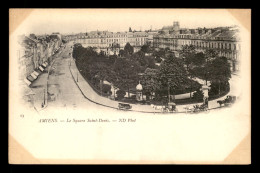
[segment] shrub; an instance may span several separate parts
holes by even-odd
[[[134,100],[136,99],[136,95],[131,95],[130,98]]]
[[[103,84],[102,87],[102,91],[105,93],[109,93],[110,90],[111,92],[111,86],[107,84]]]
[[[215,82],[212,82],[210,86],[211,88],[209,91],[209,95],[210,97],[214,96],[219,95],[219,83]],[[229,91],[230,87],[229,82],[224,82],[220,83],[220,92],[221,92],[220,94],[224,93],[228,91]]]
[[[199,89],[198,89],[193,93],[192,98],[197,101],[203,101],[203,96],[204,98],[203,92]]]
[[[161,58],[157,56],[155,59],[155,60],[157,63],[161,63],[162,59]]]
[[[117,94],[117,98],[119,99],[123,99],[126,94],[127,93],[123,90],[119,90],[115,93]]]

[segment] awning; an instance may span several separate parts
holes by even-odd
[[[33,73],[32,72],[30,76],[33,77],[34,80],[37,79],[37,76]]]
[[[31,80],[30,82],[26,77],[24,80],[24,82],[29,86],[31,84]]]
[[[37,73],[41,74],[42,72],[39,68],[35,70]]]
[[[47,67],[46,63],[43,63],[42,66],[46,68]]]
[[[44,71],[44,68],[41,66],[39,66],[39,69],[42,71]]]
[[[40,74],[36,71],[34,71],[33,73],[37,78],[39,75]]]
[[[30,74],[27,78],[27,81],[28,79],[31,83],[32,82],[35,80]]]

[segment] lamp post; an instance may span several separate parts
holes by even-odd
[[[169,81],[167,82],[168,86],[168,104],[170,101],[170,90]]]
[[[207,107],[208,109],[208,101],[209,95],[208,97],[208,92],[210,88],[209,86],[205,85],[203,85],[202,88],[203,93],[204,97],[203,98],[203,102]]]
[[[115,99],[115,86],[113,84],[112,86],[114,90],[114,101]]]
[[[43,105],[45,105],[45,87],[44,89],[44,93],[43,91],[44,94],[44,98]]]
[[[102,92],[103,82],[101,78],[100,82],[101,86],[101,95],[102,97]]]

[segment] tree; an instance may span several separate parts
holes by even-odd
[[[160,83],[158,79],[158,70],[156,69],[147,68],[141,78],[141,83],[143,86],[143,90],[144,94],[148,96],[148,99],[154,91],[154,93],[160,90]]]
[[[36,35],[34,34],[30,34],[29,37],[33,39],[37,39]]]
[[[98,81],[101,81],[101,86],[103,83],[103,82],[108,76],[108,74],[110,70],[104,62],[97,62],[99,63],[94,63],[89,66],[90,72],[89,70],[90,76],[94,76]],[[102,90],[102,85],[101,87]]]
[[[159,51],[155,51],[153,52],[153,56],[157,58],[164,58],[165,57],[165,53],[164,49],[160,49]]]
[[[99,54],[99,56],[104,57],[105,55],[105,53],[102,49]]]
[[[149,45],[146,44],[141,47],[141,51],[145,53],[149,53],[150,52],[150,48]]]
[[[168,47],[167,46],[164,50],[166,51],[164,52],[169,52],[171,49]]]
[[[123,90],[117,90],[116,95],[117,93],[117,98],[119,99],[123,99],[126,94],[127,93]]]
[[[194,45],[185,45],[181,47],[183,48],[179,51],[179,53],[183,60],[183,62],[186,68],[186,71],[190,79],[192,80],[196,75],[196,71],[198,75],[200,73],[198,72],[204,71],[201,69],[201,65],[203,65],[205,61],[205,57],[203,53],[197,53]],[[191,81],[190,94],[190,98],[192,97],[191,93],[193,89],[193,82]]]
[[[105,93],[107,93],[111,91],[111,86],[107,84],[103,84],[103,89],[101,90]]]
[[[204,78],[206,82],[206,86],[207,84],[207,82],[209,77],[210,69],[210,65],[214,59],[218,56],[218,52],[216,50],[212,49],[206,49],[205,54],[205,63],[203,67],[204,67]]]
[[[223,82],[219,87],[219,83],[215,81],[211,82],[210,88],[211,88],[209,91],[209,97],[213,97],[217,95],[219,95],[220,89],[221,91],[222,92],[227,92],[231,89],[230,88],[229,82]]]
[[[186,67],[187,72],[189,71],[190,67],[191,63],[192,64],[194,57],[196,53],[195,48],[193,45],[186,45],[182,46],[182,47],[179,53],[183,59],[183,61]]]
[[[120,51],[119,49],[119,55],[120,57],[124,57],[126,54],[125,50],[121,49]]]
[[[228,60],[226,57],[219,57],[213,60],[212,61],[209,66],[209,71],[210,71],[209,75],[209,79],[213,82],[217,82],[219,86],[219,96],[221,92],[221,84],[224,85],[228,82],[231,77],[230,63],[229,65]]]
[[[126,54],[131,55],[133,54],[134,50],[132,46],[131,46],[129,42],[128,41],[124,48],[124,52],[125,50]]]
[[[156,58],[155,56],[155,60],[157,63],[161,63],[162,59],[158,56]]]
[[[84,50],[84,49],[80,43],[76,43],[74,46],[72,54],[73,58],[77,59],[83,54]]]
[[[156,68],[155,62],[155,58],[151,56],[148,56],[144,58],[147,60],[147,67],[152,69]]]
[[[135,53],[131,56],[131,58],[134,62],[135,61],[139,62],[141,66],[145,66],[146,65],[145,56],[144,52],[140,51],[139,51]]]
[[[109,60],[108,63],[109,64],[111,65],[114,64],[114,63],[117,58],[117,56],[115,55],[109,55],[108,60]]]
[[[164,61],[162,62],[160,67],[159,70],[159,81],[160,81],[162,85],[162,89],[167,90],[168,90],[168,96],[174,92],[174,90],[179,89],[185,88],[189,87],[190,83],[189,79],[187,77],[186,72],[181,61],[178,58],[174,57],[169,57]]]
[[[203,101],[203,96],[204,98],[203,92],[199,89],[198,89],[193,93],[192,98],[197,101]]]
[[[116,86],[121,89],[127,89],[128,91],[128,97],[130,97],[130,88],[134,88],[137,85],[138,81],[138,74],[140,71],[140,66],[134,61],[129,60],[131,59],[119,58],[118,59],[117,58],[113,67],[113,71],[114,71],[117,77],[117,80],[114,80],[112,83]]]
[[[191,68],[198,67],[199,67],[203,65],[203,63],[204,65],[206,61],[205,58],[205,54],[202,52],[197,52],[199,53],[195,53],[195,54],[191,60],[191,63],[193,67]]]

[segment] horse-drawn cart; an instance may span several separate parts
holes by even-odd
[[[123,103],[119,103],[118,105],[118,109],[121,110],[128,110],[132,108],[132,106],[128,104]]]
[[[236,99],[236,96],[229,95],[223,100],[218,100],[217,103],[219,103],[220,108],[222,105],[226,106],[230,106],[235,103]]]
[[[168,108],[170,112],[177,112],[176,104],[173,102],[169,102],[168,104]]]
[[[203,104],[201,105],[194,105],[193,108],[192,113],[197,113],[205,111],[208,111],[208,107],[207,104]]]

